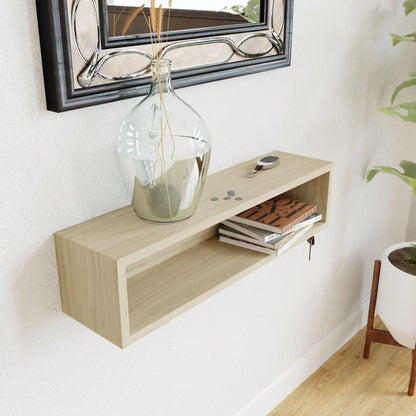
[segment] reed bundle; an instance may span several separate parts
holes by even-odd
[[[149,31],[152,54],[157,67],[160,61],[159,54],[164,47],[164,43],[167,43],[169,29],[170,15],[170,9],[172,5],[172,0],[168,0],[168,11],[166,14],[163,5],[163,0],[160,0],[157,5],[156,0],[150,0],[149,17],[143,12],[146,5],[143,4],[134,9],[124,24],[122,30],[122,35],[125,35],[135,18],[142,12]],[[162,80],[160,72],[156,70],[156,75],[159,88],[159,107],[165,115],[158,120],[157,137],[160,133],[160,138],[155,148],[156,158],[153,168],[153,183],[156,184],[156,177],[157,165],[160,166],[161,177],[166,190],[170,216],[172,218],[172,210],[169,190],[167,166],[168,161],[165,158],[165,150],[164,142],[165,138],[172,141],[172,151],[170,156],[170,160],[174,160],[175,146],[174,136],[169,121],[171,114],[169,114],[164,102]],[[164,32],[163,27],[164,19],[167,13],[167,24],[166,37],[162,36]],[[177,173],[179,180],[179,174],[175,165],[174,167]]]

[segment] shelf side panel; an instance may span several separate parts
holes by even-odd
[[[322,213],[322,222],[327,222],[328,210],[329,206],[328,203],[330,183],[331,176],[331,172],[326,172],[328,173],[323,174],[292,189],[284,194],[290,198],[302,200],[310,203],[314,203],[318,206],[317,212]]]
[[[63,312],[123,349],[124,344],[122,334],[120,295],[117,262],[76,244],[68,240],[55,235],[55,242]]]

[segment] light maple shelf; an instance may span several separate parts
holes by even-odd
[[[282,160],[277,168],[260,172],[256,178],[248,179],[243,175],[255,166],[257,158],[209,176],[196,212],[191,218],[181,222],[170,224],[155,224],[146,222],[137,217],[131,205],[55,233],[55,240],[63,311],[67,314],[117,345],[123,348],[269,261],[276,257],[219,242],[216,236],[218,225],[221,221],[275,196],[284,194],[294,198],[316,203],[323,218],[296,242],[294,246],[316,234],[326,227],[328,222],[330,184],[333,166],[331,162],[280,152],[272,152]],[[243,200],[239,201],[222,199],[231,188]],[[215,195],[219,201],[211,200]]]

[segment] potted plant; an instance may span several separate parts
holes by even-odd
[[[415,350],[416,338],[416,242],[407,242],[394,245],[386,249],[382,254],[377,300],[377,312],[396,342]],[[391,98],[391,105],[387,107],[382,107],[378,110],[399,118],[406,122],[416,122],[416,101],[407,103],[395,104],[396,98],[402,90],[412,86],[416,86],[416,72],[409,75],[412,79],[402,82],[394,91]],[[399,165],[403,171],[387,166],[374,166],[368,171],[367,182],[371,181],[377,173],[383,173],[392,174],[404,181],[416,195],[416,163],[408,160],[402,160]],[[391,33],[393,47],[402,42],[416,42],[416,32],[402,36]],[[416,0],[408,0],[403,3],[406,15],[416,10]]]
[[[415,350],[416,340],[416,243],[400,243],[389,247],[382,253],[379,285],[377,299],[377,312],[388,330],[397,343]]]

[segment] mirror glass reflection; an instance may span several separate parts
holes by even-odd
[[[197,29],[242,25],[246,26],[265,22],[264,9],[266,0],[172,0],[172,7],[166,11],[163,27],[165,32],[170,32]],[[107,0],[108,32],[109,38],[136,35],[146,35],[150,33],[146,21],[149,17],[149,1],[137,0]],[[145,3],[145,7],[141,12],[137,13],[138,8]],[[165,0],[164,8],[169,3]]]

